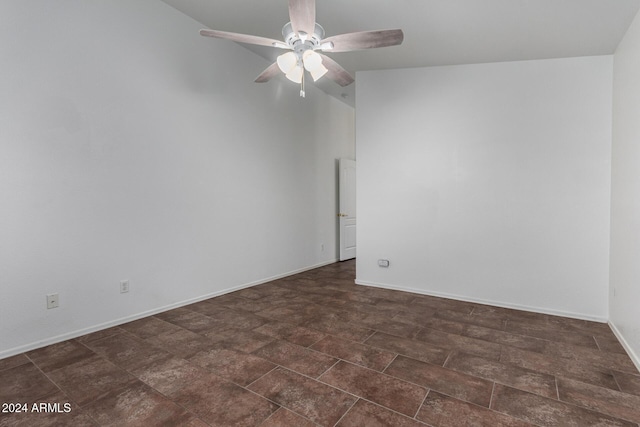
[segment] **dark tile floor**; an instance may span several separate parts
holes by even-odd
[[[354,285],[354,261],[332,265],[215,298],[9,358],[0,361],[0,403],[28,403],[29,413],[0,413],[0,426],[107,426],[425,426],[637,426],[640,421],[640,375],[607,325],[375,288]],[[33,404],[59,403],[58,412],[33,412]]]

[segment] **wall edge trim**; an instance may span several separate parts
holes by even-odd
[[[334,259],[269,277],[240,285],[230,288],[181,301],[154,309],[134,314],[110,321],[77,330],[6,350],[0,351],[0,359],[2,359],[47,346],[116,326],[146,317],[222,295],[268,282],[325,266],[338,262],[338,258]]]
[[[431,296],[481,304],[536,313],[572,318],[582,320],[592,321],[600,323],[607,323],[609,319],[605,317],[594,316],[581,313],[567,312],[560,310],[547,309],[539,307],[513,304],[497,301],[474,298],[453,294],[431,291],[426,291],[422,289],[391,285],[383,283],[364,281],[356,279],[355,283],[359,285],[402,291],[423,295]]]
[[[609,320],[608,323],[609,326],[618,340],[621,344],[636,367],[640,372],[640,357],[635,352],[626,340],[623,335],[611,320]]]

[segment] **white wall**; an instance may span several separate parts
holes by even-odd
[[[640,15],[638,15],[614,55],[612,179],[611,224],[610,293],[610,322],[640,368],[640,238],[640,154]]]
[[[354,111],[311,87],[305,100],[299,99],[297,87],[282,79],[259,86],[252,79],[270,64],[237,44],[198,36],[201,25],[161,2],[151,0],[92,2],[81,0],[0,2],[0,335],[0,358],[184,302],[336,260],[336,157],[354,157]],[[45,309],[45,294],[60,294],[60,308]],[[119,294],[119,280],[131,280],[131,292]]]
[[[612,56],[364,72],[357,75],[356,146],[358,161],[357,203],[359,212],[357,282],[512,307],[604,321],[608,318],[608,275],[612,70]],[[376,265],[379,257],[391,260],[388,270]]]

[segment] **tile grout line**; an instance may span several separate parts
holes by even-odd
[[[592,337],[595,342],[596,346],[598,350],[603,351],[601,348],[595,335],[592,336]]]
[[[490,394],[490,399],[488,408],[491,410],[492,408],[493,400],[496,384],[495,380],[494,382],[493,380],[491,395]]]
[[[238,385],[243,388],[247,389],[256,382],[263,378],[267,375],[275,370],[282,365],[274,364],[275,366],[270,370],[264,374],[254,380],[250,383],[249,383],[244,386],[237,384]]]
[[[615,383],[618,388],[619,391],[622,392],[623,392],[622,388],[619,383],[617,376],[616,376],[614,372],[612,375]],[[639,425],[640,427],[640,424]]]
[[[385,373],[385,372],[390,365],[398,358],[399,354],[400,353],[396,353],[392,360],[384,367],[382,371],[379,372]]]
[[[336,362],[316,377],[315,380],[318,381],[321,376],[325,374],[342,361],[344,361],[340,358],[336,358]],[[298,371],[293,371],[296,372]]]
[[[394,413],[398,415],[409,419],[414,420],[422,424],[425,423],[424,422],[415,418],[397,411],[384,405],[366,398],[361,396],[356,395],[344,390],[338,388],[338,390],[342,391],[352,396],[356,397],[356,401],[353,406],[355,406],[355,403],[359,400],[372,404]],[[416,413],[420,411],[421,404]],[[427,395],[429,391],[427,388]],[[426,400],[426,395],[425,398]],[[423,401],[424,403],[424,398]],[[346,416],[346,411],[345,414]]]
[[[399,412],[393,409],[376,402],[370,400],[362,397],[359,397],[359,399],[390,411],[403,417],[405,417],[409,419],[414,420],[422,424],[424,424],[424,422],[408,415]],[[422,403],[421,404],[418,408],[416,415],[422,405]],[[429,393],[429,389],[427,387],[427,394]],[[423,403],[426,398],[425,394],[425,399],[423,399]]]
[[[264,419],[261,423],[263,423],[274,414],[281,408],[283,408],[287,410],[316,425],[319,424],[311,420],[305,416],[286,406],[273,400],[250,389],[244,388],[247,391],[254,395],[266,400],[266,401],[270,402],[278,407],[270,416]]]
[[[336,422],[334,425],[334,427],[338,425],[343,418],[350,412],[360,399],[359,397],[358,397],[349,408],[349,409],[345,411],[342,415]]]
[[[427,391],[418,408],[416,411],[416,412],[412,418],[418,420],[416,421],[421,421],[416,418],[419,413],[421,408],[423,407],[425,402],[431,391],[431,389],[427,387]]]
[[[448,352],[447,356],[444,361],[440,366],[444,368],[450,369],[451,368],[447,368],[446,365],[450,358],[452,354],[455,350],[449,350],[449,354]]]
[[[369,335],[364,339],[360,341],[357,341],[358,343],[363,344],[368,340],[374,335],[380,331],[373,329],[372,328],[372,333]]]
[[[310,348],[312,347],[316,344],[323,340],[329,336],[333,336],[333,335],[322,333],[324,336],[311,344],[305,347],[306,348],[316,351],[318,351],[317,350]],[[316,331],[310,328],[306,328],[313,331]],[[322,353],[325,354],[327,353]]]

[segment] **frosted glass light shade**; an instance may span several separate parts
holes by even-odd
[[[327,68],[323,65],[322,61],[322,57],[316,52],[312,50],[306,50],[303,55],[303,61],[304,67],[311,75],[314,81],[316,81],[327,73]]]
[[[314,70],[310,71],[310,73],[315,83],[315,81],[316,81],[325,75],[328,71],[328,69],[321,64],[316,68]]]
[[[307,71],[311,72],[320,67],[324,68],[322,64],[322,57],[316,52],[312,50],[306,50],[303,55],[303,60],[304,66]]]
[[[288,52],[277,57],[277,64],[279,68],[283,73],[287,74],[293,70],[297,66],[298,60],[294,52]]]
[[[290,71],[286,73],[286,77],[290,80],[296,83],[300,84],[302,81],[303,72],[303,68],[300,66],[295,66],[295,67],[290,70]]]

